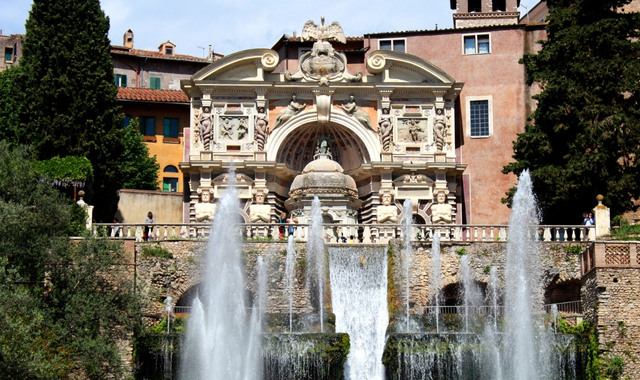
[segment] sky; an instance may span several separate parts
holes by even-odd
[[[244,49],[270,47],[284,34],[300,33],[304,23],[310,19],[319,24],[321,15],[325,17],[327,24],[337,20],[342,26],[347,36],[358,36],[367,33],[423,29],[452,28],[452,12],[449,7],[450,0],[329,0],[324,2],[301,0],[296,1],[286,0],[266,1],[240,0],[101,0],[102,8],[109,17],[111,26],[109,34],[112,44],[121,45],[124,32],[130,28],[134,31],[135,48],[156,50],[160,43],[169,40],[176,44],[176,53],[205,56],[210,44],[215,52],[227,54]],[[25,33],[25,26],[32,0],[0,0],[0,29],[3,35]],[[522,0],[521,13],[534,6],[539,0]]]

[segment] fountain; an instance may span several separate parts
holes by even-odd
[[[295,274],[295,255],[296,257],[294,237],[292,233],[288,237],[288,241],[286,253],[285,269],[286,283],[288,302],[289,326],[289,333],[293,332],[293,294]]]
[[[405,332],[410,332],[410,318],[409,314],[410,304],[410,270],[412,258],[411,233],[412,227],[412,203],[410,199],[406,199],[403,204],[402,233],[403,231],[403,247],[401,257],[401,262],[403,277],[405,308]]]
[[[467,333],[471,332],[470,327],[470,318],[474,318],[477,310],[482,303],[482,294],[473,275],[473,272],[470,263],[470,255],[463,255],[460,260],[460,272],[462,285],[461,290],[461,297],[463,300],[464,332]]]
[[[311,209],[311,213],[309,235],[307,245],[308,268],[307,275],[307,286],[310,293],[316,288],[317,300],[311,304],[317,304],[318,312],[319,316],[320,332],[324,332],[324,294],[325,262],[324,241],[322,221],[322,214],[320,201],[318,197],[314,196]],[[314,296],[310,294],[312,301]]]
[[[348,333],[351,345],[345,369],[345,380],[384,380],[384,368],[382,364],[382,357],[385,344],[385,335],[389,321],[387,306],[387,268],[386,253],[384,248],[359,247],[357,251],[352,248],[339,248],[330,248],[330,275],[332,302],[336,325],[336,331]]]
[[[251,380],[260,378],[259,342],[258,335],[259,329],[256,312],[248,313],[242,257],[242,237],[238,222],[238,199],[234,186],[235,173],[230,171],[230,186],[218,203],[216,215],[212,224],[209,241],[206,249],[204,274],[201,290],[193,301],[192,310],[187,326],[180,369],[180,378],[186,380],[231,379]]]
[[[440,246],[440,234],[437,233],[433,235],[431,254],[432,252],[431,267],[432,265],[431,274],[431,287],[433,292],[433,296],[435,327],[436,334],[440,332],[440,303],[442,295],[441,294],[441,276],[442,278],[441,269]]]

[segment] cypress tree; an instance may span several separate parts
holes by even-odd
[[[511,172],[518,174],[525,169],[530,169],[544,220],[548,223],[576,223],[581,221],[581,213],[594,206],[596,194],[603,194],[614,215],[634,207],[632,200],[640,198],[640,168],[636,159],[640,156],[640,109],[638,102],[638,88],[640,81],[639,41],[640,33],[640,15],[636,13],[624,13],[620,10],[631,0],[548,0],[549,13],[547,31],[548,37],[538,54],[523,57],[529,83],[539,83],[542,90],[535,98],[538,104],[530,123],[514,143],[514,162],[504,168],[505,173]]]
[[[113,81],[113,70],[110,54],[110,42],[108,38],[109,21],[100,7],[99,0],[34,0],[26,25],[26,34],[19,87],[25,98],[18,109],[20,125],[17,132],[18,143],[33,145],[39,159],[70,155],[85,156],[91,161],[94,171],[94,179],[87,189],[88,199],[96,205],[96,218],[110,221],[115,207],[116,192],[122,182],[119,170],[119,159],[123,151],[122,132],[119,126],[119,112],[116,102],[117,90]]]

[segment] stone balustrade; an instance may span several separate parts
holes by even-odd
[[[441,240],[474,242],[479,241],[505,241],[508,237],[508,225],[432,225],[416,224],[411,227],[410,237],[412,241],[430,241],[436,234],[440,235]],[[396,224],[324,224],[325,243],[349,243],[384,244],[393,239],[404,239],[403,226]],[[293,227],[293,235],[297,241],[306,241],[309,231],[308,224],[303,224],[247,223],[240,226],[243,236],[248,240],[287,239],[289,234],[290,226]],[[156,223],[150,226],[149,240],[207,239],[211,225],[207,223],[173,224]],[[593,226],[542,225],[531,229],[531,235],[542,241],[595,241],[595,230]],[[142,240],[145,224],[130,224],[96,223],[92,226],[93,235],[113,238]]]
[[[581,262],[582,274],[584,275],[597,268],[640,268],[640,250],[639,248],[640,242],[608,241],[599,241],[590,246],[591,247],[582,254]]]

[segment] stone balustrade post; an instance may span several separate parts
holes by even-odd
[[[610,235],[610,209],[604,205],[602,202],[604,198],[600,193],[596,198],[598,204],[594,207],[593,211],[595,219],[595,239]]]

